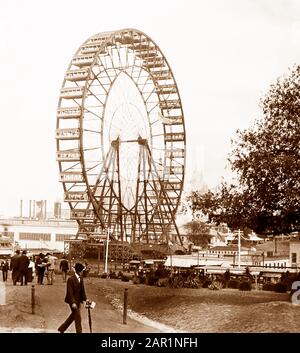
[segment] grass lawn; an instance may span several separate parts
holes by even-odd
[[[107,296],[115,306],[122,306],[124,293],[124,288],[128,288],[128,304],[130,309],[151,319],[187,332],[300,332],[300,306],[290,304],[288,293],[278,293],[266,291],[255,291],[245,292],[234,289],[211,290],[207,289],[191,289],[187,288],[177,289],[135,284],[118,280],[94,278],[94,284],[102,294]]]

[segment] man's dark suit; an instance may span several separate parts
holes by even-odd
[[[76,333],[82,333],[81,319],[80,308],[80,304],[87,299],[86,296],[84,285],[82,277],[80,277],[80,283],[75,274],[68,278],[67,283],[67,290],[65,298],[65,302],[69,304],[71,309],[71,314],[66,320],[58,329],[58,331],[62,332],[66,331],[69,326],[75,321]],[[72,304],[77,304],[77,309],[72,308]]]
[[[22,286],[25,280],[25,285],[27,285],[27,281],[28,267],[30,262],[28,258],[25,254],[22,254],[19,259],[19,264],[20,276],[21,284]]]
[[[20,277],[20,256],[18,253],[11,258],[10,269],[11,271],[12,269],[12,275],[13,285],[17,285],[16,284]]]

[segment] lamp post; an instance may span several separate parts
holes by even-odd
[[[104,271],[107,275],[108,271],[108,248],[109,240],[110,230],[108,227],[107,232],[106,248],[105,259],[105,267]]]
[[[241,237],[240,232],[240,228],[238,231],[238,268],[240,268],[240,263],[241,259],[240,255],[241,249],[241,240],[240,235]]]

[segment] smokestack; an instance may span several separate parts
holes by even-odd
[[[59,202],[55,202],[54,205],[54,217],[60,219],[61,219],[61,203]]]
[[[44,200],[44,219],[47,219],[47,200]]]
[[[32,216],[35,220],[36,216],[36,212],[35,205],[36,207],[36,202],[37,201],[33,200],[33,212]]]
[[[29,217],[30,219],[32,215],[31,215],[32,201],[31,199],[29,202]]]
[[[23,207],[23,200],[20,200],[20,217],[21,219],[23,215],[22,211]]]

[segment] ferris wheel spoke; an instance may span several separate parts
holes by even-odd
[[[146,78],[145,82],[141,88],[141,92],[143,92],[147,85],[151,84],[152,85],[153,85],[153,81],[152,81],[150,76],[148,73],[147,80]]]
[[[74,170],[75,167],[80,166],[80,163],[77,163],[73,165],[65,169],[64,168],[64,172],[66,172],[70,170]]]
[[[152,135],[152,137],[156,137],[165,136],[165,134],[163,133],[159,133],[161,134],[156,134]]]
[[[99,79],[98,74],[99,76],[101,72],[102,74],[102,72],[99,67],[98,65],[99,73],[97,74],[95,74],[95,79],[99,84],[101,88],[102,86],[102,88],[107,96],[108,92],[108,91],[101,81]]]
[[[156,91],[156,87],[154,86],[150,93],[145,100],[145,102],[148,102],[150,98]]]
[[[88,129],[83,129],[83,132],[89,132],[99,134],[101,134],[101,131],[99,131]]]
[[[111,61],[112,63],[113,70],[115,71],[115,76],[119,75],[118,74],[118,72],[115,66],[114,65],[114,60],[111,54],[113,54],[109,51],[108,53]]]
[[[105,68],[102,71],[101,70],[97,76],[97,78],[98,82],[99,82],[103,85],[104,85],[103,82],[100,81],[101,77],[102,79],[103,77],[99,75],[101,74],[102,76],[104,73],[105,77],[109,80],[109,86],[111,86],[112,82],[112,80],[109,74],[108,75],[108,70],[110,70],[106,67],[107,66],[103,64],[101,60],[101,65]],[[106,89],[107,93],[108,95],[108,92]]]
[[[96,147],[84,148],[83,151],[85,152],[97,150],[101,150],[104,148],[101,146]]]
[[[161,120],[159,119],[156,120],[150,123],[151,127],[152,126],[156,124],[161,122]]]
[[[98,162],[94,165],[90,167],[86,168],[86,172],[91,176],[93,175],[94,176],[98,176],[98,172],[97,174],[91,174],[90,172],[99,166],[102,165],[102,161],[100,162]]]
[[[88,91],[92,97],[93,96],[101,105],[102,107],[104,105],[104,101],[103,103],[98,97],[98,95],[95,95],[89,88]]]
[[[159,102],[155,102],[154,108],[153,106],[149,111],[148,109],[148,114],[150,114],[154,109],[159,108]]]
[[[97,119],[103,120],[103,116],[102,118],[100,115],[98,115],[95,113],[91,111],[87,108],[85,108],[85,114],[87,112],[97,117]]]
[[[115,48],[114,48],[117,53],[118,59],[119,59],[120,67],[123,67],[120,53],[120,46],[118,45],[117,44]]]

